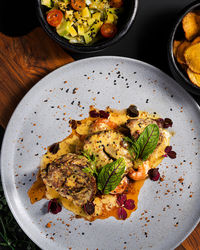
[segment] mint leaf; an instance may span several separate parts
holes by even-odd
[[[133,138],[126,137],[123,139],[129,143],[129,147],[128,150],[132,158],[134,158],[134,160],[138,160],[136,159],[141,158],[144,162],[148,158],[150,154],[154,151],[158,143],[159,137],[159,127],[155,124],[150,124],[144,128],[144,130],[140,135],[136,142]],[[135,158],[133,157],[133,153],[135,154]]]
[[[145,161],[149,156],[155,149],[158,143],[159,137],[159,127],[155,124],[149,124],[144,130],[141,134],[136,142],[137,146],[139,149],[139,158],[140,158]]]
[[[91,154],[87,151],[82,152],[83,156],[86,157],[89,162],[89,166],[84,168],[83,171],[83,172],[93,175],[95,174],[98,175],[96,168],[96,158],[94,154],[92,152]]]
[[[138,158],[139,154],[139,148],[134,138],[125,137],[123,138],[127,143],[128,141],[129,145],[128,149],[130,156],[131,154],[132,160],[133,160]]]
[[[96,158],[94,154],[89,152],[90,151],[84,151],[82,152],[83,156],[84,156],[89,160],[87,161],[94,162],[96,161]]]
[[[134,138],[133,137],[129,138],[130,137],[124,137],[123,139],[131,144],[134,144],[136,142]]]
[[[84,172],[92,175],[96,174],[97,175],[98,174],[95,167],[93,166],[95,165],[91,165],[88,167],[86,167],[81,170]]]
[[[107,194],[116,188],[119,184],[121,182],[122,176],[125,170],[126,165],[125,162],[124,158],[120,158],[115,161],[111,163],[105,165],[101,170],[98,176],[97,181],[97,186],[100,191],[102,191],[102,193]]]

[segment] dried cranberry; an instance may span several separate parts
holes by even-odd
[[[172,146],[167,146],[165,149],[165,151],[167,154],[172,150]]]
[[[95,110],[91,110],[89,113],[90,117],[94,118],[99,117],[99,112],[98,112]]]
[[[157,168],[153,168],[149,170],[148,173],[150,179],[154,181],[157,181],[160,177],[159,169]]]
[[[172,121],[170,118],[165,118],[164,121],[163,129],[164,128],[172,127],[173,122]]]
[[[125,220],[127,218],[127,214],[126,210],[122,207],[121,206],[118,210],[118,215],[119,219]]]
[[[133,210],[135,207],[135,205],[134,200],[130,199],[126,200],[124,203],[124,207],[129,210]]]
[[[54,214],[56,214],[60,212],[61,212],[62,208],[62,206],[58,203],[57,199],[53,199],[49,201],[48,206],[48,212],[50,212]]]
[[[85,212],[89,215],[92,215],[93,214],[95,210],[95,206],[93,202],[89,202],[89,200],[83,207]]]
[[[122,206],[127,199],[127,196],[125,194],[121,194],[117,196],[117,202],[119,206]]]
[[[163,128],[164,124],[164,119],[160,118],[159,118],[155,120],[159,128]]]
[[[110,115],[109,112],[101,110],[99,112],[100,118],[105,118],[106,120],[109,116]]]
[[[58,152],[59,148],[59,143],[56,143],[52,144],[49,148],[49,152],[53,154],[56,154]]]
[[[176,152],[175,151],[172,151],[172,146],[168,146],[165,148],[165,151],[167,154],[166,156],[169,156],[171,159],[175,159],[176,158]],[[165,156],[165,155],[164,156]]]
[[[176,152],[174,151],[170,151],[168,154],[168,155],[171,159],[175,159],[176,157]]]

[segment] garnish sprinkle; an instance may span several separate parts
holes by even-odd
[[[127,213],[125,209],[126,208],[128,210],[133,210],[135,208],[135,204],[134,200],[130,199],[127,199],[127,198],[126,194],[121,194],[117,196],[117,202],[120,207],[119,207],[118,211],[118,215],[119,219],[125,220],[127,217]]]
[[[176,152],[174,151],[172,151],[172,146],[167,146],[165,149],[165,153],[167,154],[163,155],[163,157],[167,157],[168,155],[171,159],[175,159],[176,157]]]

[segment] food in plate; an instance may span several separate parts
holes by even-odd
[[[189,13],[185,15],[182,21],[182,24],[185,35],[185,38],[189,41],[193,40],[197,35],[200,35],[200,28],[199,30],[200,24],[200,16],[198,12],[189,12]]]
[[[182,27],[185,35],[185,39],[181,41],[175,40],[174,39],[173,48],[173,53],[177,61],[181,66],[187,74],[191,82],[197,86],[200,87],[200,11],[192,11],[185,15],[182,21]]]
[[[94,42],[102,38],[110,38],[114,37],[117,32],[117,24],[119,15],[122,10],[123,0],[63,0],[41,0],[41,4],[51,9],[47,11],[46,20],[51,26],[55,28],[56,32],[61,36],[67,39],[70,43],[89,44]]]
[[[160,177],[159,171],[157,167],[165,157],[175,158],[176,154],[169,145],[171,134],[166,128],[172,127],[173,121],[168,118],[163,119],[154,114],[138,110],[136,106],[130,105],[129,109],[121,110],[114,110],[108,107],[106,110],[98,110],[91,106],[90,108],[89,117],[79,121],[70,120],[70,124],[72,131],[70,135],[62,141],[49,146],[47,151],[43,156],[36,181],[29,190],[28,193],[32,204],[43,198],[49,199],[48,210],[53,213],[57,213],[61,211],[62,206],[71,211],[78,217],[82,217],[90,221],[97,219],[103,219],[113,216],[118,219],[125,219],[130,216],[133,211],[137,209],[138,196],[145,179],[149,178],[156,182]]]

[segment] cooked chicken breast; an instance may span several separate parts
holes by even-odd
[[[144,119],[140,118],[141,119],[134,119],[128,120],[126,125],[130,130],[131,136],[133,136],[136,141],[141,133],[142,133],[146,126],[147,126],[150,124],[157,124],[157,123],[154,119],[148,118]],[[162,128],[159,128],[159,134],[160,132],[158,143],[156,148],[152,154],[150,155],[149,160],[151,160],[151,163],[160,158],[164,154],[164,150],[165,148],[169,143],[170,133],[166,130]]]
[[[141,133],[142,133],[146,126],[148,126],[150,124],[157,124],[156,121],[150,118],[145,118],[147,119],[138,118],[140,119],[136,118],[138,119],[132,119],[128,120],[126,125],[130,130],[131,136],[134,137],[134,138],[136,141]]]
[[[78,155],[70,153],[64,155],[58,159],[48,164],[47,164],[46,168],[41,171],[41,175],[45,184],[54,189],[63,197],[67,198],[67,199],[72,201],[76,205],[81,206],[87,203],[87,201],[91,201],[95,195],[96,191],[96,181],[94,177],[84,172],[83,169],[89,165],[88,161],[85,157],[81,157]]]
[[[121,157],[123,157],[126,163],[126,172],[125,170],[126,174],[130,168],[131,168],[133,164],[131,160],[131,157],[129,153],[127,148],[124,147],[123,142],[124,135],[118,132],[110,130],[102,131],[89,136],[85,141],[84,148],[84,150],[93,153],[96,157],[96,164],[97,168],[100,168],[109,163]]]

